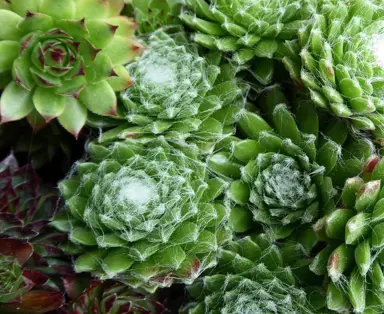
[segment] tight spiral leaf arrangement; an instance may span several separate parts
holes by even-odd
[[[57,117],[62,126],[76,137],[86,122],[88,113],[105,116],[115,116],[117,103],[115,92],[123,89],[131,84],[131,79],[123,65],[141,53],[142,47],[131,38],[136,28],[130,19],[119,15],[123,5],[123,1],[73,0],[64,0],[59,2],[52,0],[40,0],[28,1],[20,0],[2,1],[0,17],[4,24],[0,34],[0,47],[2,54],[0,61],[1,86],[5,86],[0,102],[0,110],[2,123],[21,119],[33,115],[39,114],[48,122]]]
[[[122,92],[120,97],[123,105],[124,120],[129,122],[103,134],[100,140],[123,139],[133,137],[144,141],[155,136],[164,135],[169,141],[182,146],[196,146],[203,153],[209,152],[218,140],[233,134],[233,124],[236,119],[237,108],[243,104],[243,99],[248,88],[234,77],[236,73],[234,67],[224,61],[221,53],[212,53],[202,58],[196,45],[188,42],[183,33],[167,34],[163,28],[150,35],[145,44],[149,49],[139,58],[134,62],[128,64],[127,69],[136,84]]]
[[[78,245],[78,251],[83,251],[75,262],[75,272],[91,271],[101,278],[118,278],[132,286],[154,291],[159,287],[167,287],[175,281],[191,283],[206,269],[215,266],[218,246],[230,239],[231,234],[224,222],[227,218],[228,209],[222,204],[214,201],[224,190],[225,182],[217,178],[208,179],[208,171],[206,165],[187,153],[172,147],[164,139],[160,138],[146,144],[141,144],[131,140],[105,145],[89,144],[90,161],[77,163],[76,175],[60,183],[60,189],[65,199],[68,210],[54,220],[52,225],[60,230],[69,232],[69,240]]]
[[[347,120],[354,132],[365,131],[371,131],[376,139],[381,141],[383,137],[383,128],[384,62],[383,58],[384,34],[383,8],[379,1],[372,0],[332,1],[318,1],[317,12],[310,20],[308,25],[298,31],[299,55],[294,54],[292,59],[287,55],[283,60],[295,81],[300,81],[309,89],[311,97],[319,108],[327,110],[333,115]],[[293,46],[298,47],[296,42]]]
[[[230,223],[234,224],[234,229],[239,232],[247,231],[253,219],[264,224],[269,233],[276,239],[286,238],[301,224],[310,224],[317,218],[319,214],[334,207],[334,198],[336,191],[333,186],[332,177],[341,175],[335,169],[346,162],[356,163],[361,166],[350,170],[358,175],[362,164],[372,151],[372,144],[368,142],[354,143],[355,149],[360,155],[350,156],[346,154],[342,155],[341,150],[347,149],[346,136],[342,141],[336,142],[336,138],[332,139],[331,135],[319,139],[318,117],[312,102],[305,102],[294,108],[297,120],[288,106],[286,99],[278,86],[274,86],[265,93],[263,101],[266,117],[270,124],[258,114],[251,112],[242,113],[239,122],[239,126],[247,138],[232,137],[217,143],[217,152],[207,157],[207,162],[211,170],[231,182],[226,194],[232,209]],[[338,128],[339,132],[344,130]]]
[[[303,314],[384,314],[384,184],[384,5],[381,0],[0,0],[0,163],[0,314],[9,314]]]

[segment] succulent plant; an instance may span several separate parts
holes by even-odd
[[[301,224],[310,224],[324,211],[334,207],[334,197],[336,193],[332,181],[334,177],[342,177],[352,172],[354,176],[360,172],[362,163],[373,151],[373,145],[364,139],[355,139],[347,146],[347,129],[340,125],[335,125],[335,129],[330,128],[324,136],[320,134],[318,117],[312,101],[297,103],[290,109],[287,104],[287,100],[277,84],[269,88],[260,99],[260,106],[266,120],[260,115],[249,110],[240,113],[239,128],[238,135],[244,134],[245,139],[230,137],[217,144],[215,153],[209,156],[207,160],[210,170],[230,181],[230,186],[226,194],[229,205],[232,209],[230,222],[235,231],[244,232],[251,228],[252,218],[266,226],[268,232],[276,239],[286,238]],[[354,156],[341,151],[346,149],[354,151]]]
[[[231,237],[231,232],[224,223],[227,218],[227,209],[223,204],[214,201],[225,188],[225,182],[218,178],[209,178],[205,163],[198,161],[191,151],[183,151],[172,147],[164,138],[160,137],[144,144],[134,140],[103,145],[92,143],[87,147],[91,159],[87,162],[79,162],[76,166],[76,174],[61,182],[59,186],[68,210],[55,217],[52,226],[69,233],[69,238],[78,256],[75,262],[75,272],[91,272],[101,278],[117,279],[135,288],[138,287],[153,291],[158,287],[167,287],[173,282],[191,283],[206,269],[216,264],[216,252],[219,246]]]
[[[286,56],[284,62],[294,80],[305,85],[310,91],[312,99],[318,107],[326,110],[335,116],[346,119],[354,131],[368,130],[373,132],[376,138],[381,141],[384,137],[383,119],[382,115],[384,106],[383,100],[384,92],[384,61],[383,57],[384,33],[383,8],[381,1],[371,0],[353,0],[349,1],[321,0],[318,5],[317,12],[306,27],[301,28],[299,32],[299,45],[295,43],[289,44],[292,52],[292,57]]]
[[[184,146],[193,145],[199,147],[202,153],[209,151],[218,140],[233,133],[232,123],[236,118],[235,113],[238,107],[242,106],[247,86],[238,82],[235,69],[222,58],[221,53],[216,53],[200,56],[197,45],[189,43],[182,31],[169,35],[162,28],[150,35],[145,44],[150,48],[136,61],[128,65],[127,68],[135,84],[120,94],[123,105],[121,118],[126,123],[103,134],[100,141],[134,138],[144,141],[163,134],[169,141]]]
[[[264,234],[255,236],[248,236],[242,239],[230,242],[227,247],[220,249],[218,264],[216,268],[198,280],[188,288],[190,295],[195,301],[190,303],[183,309],[182,313],[194,314],[217,313],[231,313],[235,314],[254,313],[299,314],[317,313],[308,302],[305,291],[296,285],[295,279],[290,267],[284,267],[284,261],[278,247],[269,241]]]
[[[114,282],[107,282],[93,280],[90,284],[89,288],[80,295],[77,299],[70,302],[61,309],[60,309],[59,314],[85,314],[89,313],[106,314],[124,313],[135,314],[140,314],[144,313],[151,314],[162,314],[169,313],[162,304],[155,300],[153,300],[153,297],[144,295],[122,284]]]
[[[21,168],[18,168],[17,162],[12,154],[0,163],[0,234],[0,238],[7,237],[13,237],[25,240],[29,240],[39,235],[41,231],[49,222],[56,212],[57,194],[52,191],[44,193],[39,186],[39,180],[31,165],[27,165]]]
[[[126,88],[132,83],[124,65],[142,53],[142,47],[131,38],[135,30],[135,25],[128,17],[118,16],[124,4],[122,0],[101,1],[97,0],[65,0],[58,2],[54,0],[35,0],[29,1],[19,0],[1,1],[0,17],[4,24],[0,34],[0,48],[3,54],[0,60],[1,86],[6,85],[0,100],[2,123],[17,120],[38,113],[48,122],[55,118],[70,132],[76,136],[86,122],[88,113],[105,116],[115,116],[117,103],[115,92]]]
[[[58,277],[73,273],[71,263],[64,255],[64,252],[56,246],[68,237],[65,233],[60,233],[48,226],[56,212],[58,196],[56,191],[50,188],[44,186],[40,186],[40,181],[30,164],[23,167],[19,168],[13,155],[11,155],[0,163],[0,239],[14,239],[28,241],[27,245],[32,247],[31,257],[24,266],[31,270]]]
[[[256,57],[255,65],[252,69],[258,82],[269,85],[275,69],[273,58],[281,59],[287,53],[283,41],[297,39],[297,30],[305,24],[315,8],[312,0],[266,0],[258,1],[236,0],[186,0],[187,10],[180,15],[180,19],[191,28],[198,31],[193,37],[196,42],[208,48],[228,52],[233,52],[233,61],[242,64]]]
[[[320,241],[324,241],[326,245],[317,255],[310,266],[311,271],[319,275],[323,275],[328,279],[327,304],[328,308],[341,313],[351,310],[355,313],[382,313],[384,309],[384,296],[383,292],[384,282],[383,267],[384,263],[382,248],[384,243],[383,232],[384,225],[383,206],[383,192],[382,185],[384,166],[384,161],[377,156],[373,156],[368,160],[361,177],[354,177],[346,180],[342,195],[342,203],[332,211],[318,220],[314,227]]]
[[[17,239],[8,239],[0,238],[0,309],[1,313],[8,314],[18,313],[23,314],[37,314],[46,313],[58,309],[62,306],[64,301],[63,294],[58,288],[53,286],[49,281],[49,277],[39,272],[26,268],[25,265],[32,256],[33,252],[33,248],[31,244],[27,242],[23,242]]]
[[[138,29],[139,33],[148,33],[153,32],[158,29],[164,26],[171,25],[179,24],[178,16],[183,0],[166,0],[168,1],[160,0],[133,0],[131,4],[134,10],[135,21],[139,24]]]

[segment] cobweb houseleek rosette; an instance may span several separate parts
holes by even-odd
[[[89,162],[79,162],[76,166],[76,174],[60,183],[60,189],[68,210],[54,220],[52,225],[61,230],[69,232],[69,240],[76,244],[81,255],[75,261],[75,271],[80,272],[89,271],[102,278],[115,278],[134,287],[139,287],[154,291],[158,287],[166,287],[175,282],[192,283],[202,271],[215,265],[217,248],[232,236],[225,223],[227,216],[227,209],[221,202],[213,202],[221,193],[225,187],[225,182],[217,178],[209,179],[206,165],[192,156],[172,147],[161,137],[145,144],[132,140],[104,145],[90,144],[88,150],[90,157]]]
[[[299,47],[294,48],[296,42],[293,46],[287,43],[293,53],[292,58],[286,55],[284,62],[294,80],[305,85],[310,91],[312,99],[318,107],[326,110],[336,116],[347,120],[354,131],[372,131],[377,140],[382,140],[384,131],[383,125],[384,68],[383,57],[384,35],[383,5],[380,1],[370,0],[335,1],[319,1],[317,10],[309,24],[299,30]],[[299,58],[294,54],[300,54]]]
[[[295,279],[290,268],[284,266],[283,257],[277,246],[268,240],[262,233],[261,235],[253,236],[230,242],[226,247],[220,249],[217,267],[200,278],[192,285],[188,287],[192,302],[186,305],[181,313],[195,314],[216,313],[231,313],[235,314],[252,313],[307,314],[316,312],[308,302],[305,291],[296,285]]]
[[[118,15],[123,7],[123,1],[71,0],[56,1],[52,0],[35,0],[29,1],[13,0],[3,2],[0,9],[0,19],[5,23],[0,32],[0,50],[2,54],[0,61],[0,77],[4,90],[0,100],[0,108],[2,123],[17,120],[38,113],[48,122],[55,118],[70,132],[76,136],[85,124],[88,115],[117,116],[117,101],[115,92],[127,88],[132,82],[123,65],[142,53],[142,47],[132,39],[136,26],[129,18]]]
[[[128,120],[128,124],[120,126],[102,135],[101,141],[127,138],[132,137],[142,140],[162,135],[169,141],[183,145],[191,144],[196,145],[204,152],[211,149],[218,140],[233,133],[232,125],[236,118],[236,113],[243,104],[247,89],[246,85],[239,82],[236,76],[236,68],[225,62],[220,53],[200,54],[198,46],[187,41],[185,34],[181,31],[171,35],[166,34],[164,29],[160,29],[144,39],[148,48],[141,57],[126,66],[135,84],[120,94],[123,105],[124,115],[123,119]]]
[[[318,220],[314,227],[320,241],[324,241],[326,246],[314,259],[309,268],[318,275],[323,275],[329,279],[327,295],[327,307],[338,312],[345,312],[352,309],[356,313],[380,313],[384,311],[383,293],[384,285],[383,264],[384,260],[382,251],[384,244],[383,232],[384,228],[383,201],[383,194],[382,183],[384,171],[384,162],[377,156],[373,156],[368,160],[361,177],[354,177],[346,180],[342,195],[342,202],[338,208]]]
[[[231,183],[226,195],[228,206],[231,206],[231,222],[235,222],[234,229],[238,232],[243,232],[251,228],[252,218],[266,226],[268,232],[276,239],[287,238],[299,225],[312,223],[321,212],[328,211],[334,207],[333,199],[336,193],[332,182],[334,177],[342,177],[349,173],[359,174],[363,157],[372,153],[372,144],[363,140],[356,140],[350,145],[355,155],[341,153],[346,147],[347,129],[340,125],[335,125],[335,129],[329,128],[327,136],[320,136],[318,116],[312,102],[297,103],[291,108],[286,105],[287,101],[278,86],[273,86],[259,99],[266,121],[258,114],[248,111],[242,112],[239,122],[239,135],[243,134],[245,138],[231,137],[217,144],[215,153],[207,157],[208,168]],[[345,170],[346,164],[350,168]]]

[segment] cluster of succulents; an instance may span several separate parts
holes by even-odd
[[[312,314],[343,313],[384,314],[384,92],[384,4],[377,0],[0,0],[0,220],[0,314],[143,314]]]

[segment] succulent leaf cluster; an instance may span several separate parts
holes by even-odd
[[[133,0],[131,4],[134,10],[135,19],[138,24],[138,31],[141,33],[149,33],[153,32],[162,27],[169,25],[174,25],[179,24],[178,16],[183,0],[166,0],[168,1],[160,0]]]
[[[373,156],[368,160],[361,177],[354,177],[346,180],[342,195],[342,204],[331,212],[318,220],[314,227],[320,241],[324,241],[326,245],[315,257],[309,268],[318,275],[324,275],[328,278],[327,305],[329,309],[341,312],[351,309],[356,313],[381,313],[384,309],[382,289],[384,284],[382,247],[384,242],[383,235],[383,194],[382,183],[384,167],[384,162],[377,156]]]
[[[218,265],[214,270],[198,280],[187,289],[195,301],[187,305],[182,312],[190,314],[221,313],[231,313],[236,314],[251,313],[308,314],[316,312],[308,302],[305,291],[295,285],[295,278],[290,268],[284,266],[283,257],[278,247],[268,240],[264,234],[248,236],[238,240],[232,241],[224,248],[219,251]]]
[[[211,49],[235,52],[233,59],[239,63],[243,63],[255,57],[262,58],[272,58],[277,56],[283,41],[297,38],[297,33],[314,11],[314,1],[296,0],[273,0],[259,1],[237,0],[186,0],[188,10],[181,14],[180,18],[186,25],[199,32],[194,35],[194,40],[200,44]]]
[[[168,313],[164,306],[149,296],[144,295],[120,283],[97,281],[95,280],[90,283],[89,287],[76,299],[70,302],[60,309],[59,314],[85,314],[89,313],[108,314],[122,313],[139,314],[145,313],[152,314],[164,314]]]
[[[87,121],[88,113],[105,116],[115,116],[117,103],[115,92],[126,88],[132,83],[124,65],[142,52],[142,47],[131,38],[135,30],[135,25],[128,17],[118,16],[124,4],[122,0],[117,1],[113,0],[104,1],[92,0],[64,0],[59,2],[52,0],[37,0],[31,1],[13,0],[1,3],[0,16],[5,25],[0,31],[0,47],[2,54],[0,61],[1,85],[5,87],[0,102],[2,122],[14,121],[38,113],[48,122],[55,118],[70,132],[76,136]]]
[[[191,283],[206,269],[216,264],[216,252],[219,246],[230,239],[231,234],[225,223],[228,210],[222,203],[213,201],[224,191],[225,182],[217,178],[209,179],[207,167],[188,152],[184,152],[171,146],[162,138],[143,144],[130,140],[104,145],[92,143],[88,149],[90,161],[77,163],[76,174],[60,183],[60,189],[66,201],[67,211],[55,218],[52,225],[60,230],[69,232],[69,239],[79,247],[80,254],[75,263],[75,271],[80,272],[89,271],[102,278],[116,278],[134,287],[140,287],[152,291],[159,287],[169,286],[173,281]]]
[[[63,305],[64,299],[64,294],[56,287],[49,282],[49,277],[40,272],[31,269],[26,266],[28,262],[33,256],[33,248],[31,244],[17,239],[8,239],[0,238],[0,309],[1,313],[9,313],[36,314],[45,313],[59,309]]]
[[[243,104],[243,98],[246,94],[247,87],[235,77],[236,72],[235,68],[226,62],[220,53],[211,53],[202,57],[197,46],[188,42],[183,32],[177,32],[173,34],[166,34],[164,28],[151,34],[145,43],[148,48],[140,58],[126,66],[135,84],[121,93],[123,119],[129,123],[116,128],[103,134],[102,139],[107,140],[130,138],[137,138],[143,141],[163,134],[170,141],[184,146],[193,145],[198,147],[203,153],[209,151],[217,141],[233,133],[233,123],[237,118],[236,114]]]
[[[302,27],[299,31],[299,50],[296,43],[291,45],[292,57],[286,55],[283,60],[295,81],[303,83],[309,89],[312,98],[319,108],[325,109],[332,114],[341,118],[347,119],[354,131],[370,130],[380,140],[383,136],[382,118],[383,108],[384,65],[383,60],[384,30],[384,22],[382,18],[383,7],[380,1],[365,0],[339,1],[318,1],[317,10],[306,27]]]
[[[356,176],[359,172],[362,164],[372,151],[372,143],[355,141],[354,148],[360,150],[361,156],[351,156],[343,155],[341,151],[346,147],[346,137],[341,141],[327,137],[320,138],[318,117],[313,102],[302,102],[291,108],[287,104],[287,100],[278,86],[273,86],[266,92],[262,102],[264,106],[265,120],[261,115],[248,111],[242,113],[239,122],[239,126],[246,138],[231,137],[220,142],[216,147],[217,151],[206,159],[211,170],[230,181],[230,186],[226,194],[232,210],[230,222],[236,231],[243,232],[250,228],[252,219],[263,224],[276,239],[286,238],[301,224],[310,224],[323,212],[333,208],[336,191],[333,186],[332,176],[340,176],[338,169],[339,164],[351,163],[356,165],[350,169]],[[341,135],[339,127],[336,135]]]

